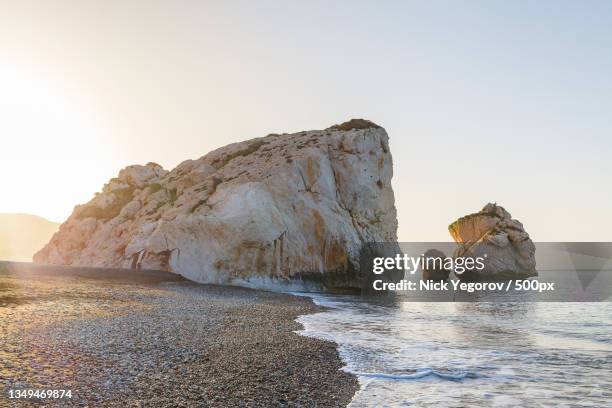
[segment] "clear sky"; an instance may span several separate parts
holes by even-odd
[[[612,1],[512,1],[307,1],[157,1],[0,1],[0,212],[27,212],[61,222],[76,204],[87,200],[125,165],[155,161],[168,168],[225,144],[271,133],[323,128],[356,116],[370,119],[388,129],[394,161],[394,185],[400,225],[400,241],[448,240],[447,225],[457,217],[477,210],[489,201],[497,201],[523,222],[535,241],[612,240]]]

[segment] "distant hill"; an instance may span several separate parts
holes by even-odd
[[[26,214],[0,214],[0,260],[19,261],[30,262],[34,253],[41,249],[51,238],[54,233],[58,230],[59,224],[47,220],[38,216]]]

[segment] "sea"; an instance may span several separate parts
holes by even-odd
[[[356,375],[361,385],[349,407],[612,407],[612,305],[609,301],[583,302],[542,302],[508,298],[492,302],[438,302],[414,301],[408,296],[400,296],[392,302],[378,302],[356,296],[313,293],[299,293],[313,299],[317,304],[327,307],[327,311],[299,317],[304,329],[299,334],[337,342],[346,371]]]

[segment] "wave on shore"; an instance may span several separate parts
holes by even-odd
[[[547,404],[561,406],[576,404],[595,407],[606,406],[612,396],[612,380],[608,374],[612,369],[612,303],[448,303],[400,302],[393,306],[367,303],[358,297],[302,293],[328,309],[320,313],[302,316],[298,320],[304,327],[300,334],[337,342],[346,371],[359,376],[360,388],[349,406],[354,407],[416,405],[422,407],[448,408],[457,406],[484,407],[496,406],[507,407]]]

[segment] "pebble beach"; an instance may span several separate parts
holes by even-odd
[[[239,288],[196,284],[171,274],[160,272],[48,267],[25,264],[0,264],[0,407],[58,406],[101,407],[268,407],[273,406],[340,407],[348,404],[358,387],[357,378],[343,371],[335,343],[297,335],[302,326],[294,320],[299,316],[323,310],[306,298],[283,294]],[[9,399],[9,390],[46,389],[71,390],[72,399]]]

